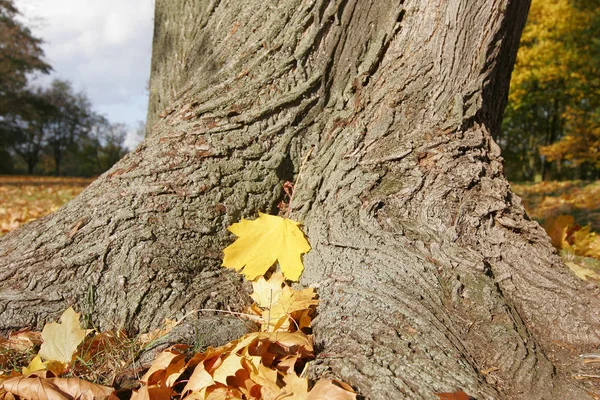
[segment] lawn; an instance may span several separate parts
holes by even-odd
[[[38,176],[0,176],[0,236],[23,224],[44,216],[54,211],[75,197],[87,186],[92,182],[92,178],[43,177]]]

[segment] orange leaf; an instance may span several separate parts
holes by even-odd
[[[568,229],[570,225],[574,224],[574,217],[570,215],[560,215],[556,217],[551,217],[547,219],[544,225],[544,228],[551,239],[553,246],[558,249],[568,248],[569,245],[566,239],[567,237]]]
[[[308,394],[306,400],[356,400],[356,394],[348,384],[334,380],[319,380]]]
[[[470,400],[474,399],[463,391],[459,391],[457,392],[433,393],[438,396],[440,400]]]
[[[174,393],[172,389],[167,387],[159,387],[154,385],[150,386],[143,385],[138,391],[133,391],[131,398],[131,400],[170,400]]]
[[[176,381],[186,368],[185,355],[181,352],[188,347],[187,345],[179,344],[170,347],[159,354],[152,364],[150,368],[140,380],[142,382],[149,386],[156,385],[169,387],[173,386]]]
[[[195,392],[206,388],[215,384],[215,382],[212,377],[204,368],[203,363],[199,363],[194,370],[182,392],[183,396],[188,392]]]

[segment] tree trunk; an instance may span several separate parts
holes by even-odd
[[[233,240],[224,228],[243,217],[254,217],[258,210],[274,213],[283,197],[282,182],[297,181],[292,217],[302,222],[313,249],[304,259],[306,268],[301,283],[317,287],[321,301],[313,328],[319,352],[311,370],[313,375],[332,374],[345,380],[370,399],[435,398],[433,393],[463,390],[478,399],[507,398],[585,398],[584,386],[570,378],[580,366],[576,356],[600,345],[598,289],[581,285],[564,266],[541,228],[529,219],[503,176],[499,147],[490,138],[499,127],[521,29],[527,16],[528,2],[512,0],[359,0],[218,1],[156,0],[150,115],[156,115],[145,141],[64,208],[0,239],[0,328],[6,331],[28,325],[38,326],[74,303],[102,329],[117,325],[136,331],[158,326],[165,317],[181,317],[198,308],[241,308],[248,300],[240,278],[220,267],[222,249]]]

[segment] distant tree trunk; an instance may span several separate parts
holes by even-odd
[[[530,220],[503,175],[502,160],[491,135],[499,129],[519,37],[526,18],[529,2],[512,0],[350,0],[220,1],[156,0],[149,134],[144,142],[60,211],[0,238],[0,328],[7,330],[42,323],[73,303],[103,329],[120,324],[135,332],[157,326],[166,317],[180,317],[197,308],[241,308],[248,300],[240,278],[219,266],[223,249],[233,238],[224,228],[243,217],[254,217],[258,210],[274,213],[283,197],[282,182],[297,181],[292,217],[302,222],[313,249],[306,257],[302,284],[317,286],[321,302],[313,328],[319,351],[311,374],[332,374],[348,382],[370,399],[436,398],[433,393],[462,390],[479,399],[506,398],[586,398],[582,384],[570,378],[580,367],[577,355],[600,345],[600,304],[597,287],[584,286],[566,269],[541,227]]]
[[[59,177],[60,173],[60,167],[62,159],[62,153],[61,149],[57,146],[56,145],[53,149],[54,170],[54,175]]]
[[[27,162],[28,175],[33,175],[35,166],[37,163],[38,162],[31,159],[28,159]]]

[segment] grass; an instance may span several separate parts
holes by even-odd
[[[42,217],[53,212],[75,197],[92,182],[92,178],[41,177],[36,176],[0,176],[0,236],[26,223]]]

